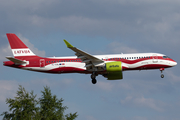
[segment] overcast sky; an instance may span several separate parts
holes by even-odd
[[[165,54],[178,62],[180,61],[180,10],[180,0],[29,0],[0,0],[0,60],[1,64],[0,71],[0,113],[9,109],[4,99],[11,97],[12,99],[16,94],[19,85],[21,85],[29,91],[33,90],[40,97],[40,91],[43,90],[43,86],[49,86],[54,94],[64,99],[64,104],[70,108],[65,113],[74,112],[79,112],[78,120],[155,120],[179,120],[180,116],[180,82],[179,65],[169,69],[165,69],[164,74],[164,79],[160,78],[161,74],[159,70],[140,71],[127,71],[123,72],[124,80],[110,81],[101,76],[96,77],[98,81],[96,85],[92,85],[90,75],[76,74],[63,74],[59,75],[39,73],[11,68],[3,66],[3,61],[6,61],[5,56],[13,56],[5,33],[16,33],[26,45],[32,49],[37,55],[50,57],[55,56],[73,56],[74,52],[67,48],[62,39],[68,40],[71,44],[89,53],[94,54],[133,53],[153,52]]]

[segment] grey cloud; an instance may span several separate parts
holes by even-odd
[[[103,35],[109,37],[120,36],[125,37],[130,35],[135,36],[136,34],[144,36],[146,34],[153,35],[157,32],[160,33],[168,31],[172,27],[170,23],[166,23],[166,19],[172,18],[173,14],[172,13],[178,14],[178,8],[177,1],[171,1],[171,5],[168,1],[150,2],[151,1],[143,2],[140,0],[136,0],[135,2],[129,1],[125,2],[124,0],[102,1],[101,0],[95,1],[86,0],[84,1],[80,0],[76,1],[71,0],[65,1],[60,1],[54,0],[50,2],[48,1],[23,1],[19,2],[15,1],[7,2],[4,1],[1,5],[4,12],[3,17],[6,25],[6,21],[11,24],[15,23],[20,25],[21,28],[25,27],[33,29],[33,27],[46,28],[54,28],[61,31],[66,30],[64,31],[77,34],[96,35]],[[38,24],[33,24],[36,20]],[[16,25],[12,27],[17,27]],[[36,25],[40,24],[40,26]],[[155,32],[152,31],[155,30]]]
[[[11,50],[10,46],[8,45],[6,46],[4,46],[0,48],[1,53],[0,54],[0,60],[8,60],[4,57],[9,56],[13,56]]]
[[[133,48],[134,47],[129,47],[125,45],[122,43],[115,41],[113,42],[112,43],[108,45],[108,50],[112,53],[119,53],[117,54],[122,53],[136,53],[139,51]]]
[[[131,104],[136,106],[137,107],[145,107],[153,109],[157,111],[161,112],[165,111],[165,107],[166,109],[168,105],[165,103],[161,101],[155,100],[151,98],[145,98],[144,96],[136,97],[132,96],[128,96],[123,100],[121,100],[121,104]]]
[[[4,102],[6,99],[6,98],[13,97],[14,97],[15,93],[13,92],[18,88],[14,87],[18,85],[17,81],[13,80],[8,80],[10,81],[6,80],[0,80],[1,84],[0,85],[0,97],[1,95],[0,99],[0,103]]]
[[[17,34],[20,39],[33,51],[31,52],[35,52],[33,53],[39,56],[44,57],[45,57],[45,51],[41,51],[36,48],[35,48],[33,44],[29,42],[29,40],[21,35],[22,34]]]
[[[133,1],[129,0],[128,1],[122,0],[104,0],[106,1],[98,0],[76,0],[78,1],[70,0],[67,1],[63,0],[43,1],[39,0],[35,1],[22,1],[14,0],[6,1],[2,1],[0,6],[1,24],[0,22],[1,27],[0,32],[5,34],[6,32],[21,33],[23,34],[28,32],[29,35],[36,34],[55,32],[59,32],[74,35],[99,36],[103,36],[109,39],[107,40],[119,39],[116,41],[122,41],[125,45],[133,42],[133,49],[141,50],[149,52],[153,52],[158,51],[163,53],[164,51],[169,54],[175,53],[175,49],[179,49],[180,28],[180,24],[179,1],[175,0],[171,1],[165,0],[167,1],[157,0],[149,1],[137,0]],[[172,49],[171,52],[167,49]]]
[[[0,60],[8,60],[4,57],[9,56],[13,56],[9,43],[5,44],[5,43],[9,41],[7,39],[6,37],[6,42],[2,41],[0,48],[0,52],[1,50],[0,55]],[[17,35],[30,49],[37,55],[43,57],[45,56],[45,51],[41,51],[34,47],[34,45],[30,43],[28,39],[24,37],[20,34],[17,34]]]

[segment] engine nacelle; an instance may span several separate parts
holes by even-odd
[[[106,67],[107,74],[102,75],[107,78],[109,79],[107,80],[112,80],[123,79],[122,68],[122,62],[110,62],[106,63],[105,69]]]

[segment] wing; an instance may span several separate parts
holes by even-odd
[[[82,63],[84,63],[87,65],[85,66],[88,71],[97,71],[97,70],[99,66],[103,66],[104,62],[104,61],[92,55],[77,48],[73,46],[68,42],[65,40],[64,41],[68,48],[74,51],[76,56],[81,59]],[[104,68],[100,68],[98,69],[102,69]]]

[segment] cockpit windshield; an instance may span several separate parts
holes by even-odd
[[[164,59],[169,58],[168,56],[163,56]]]

